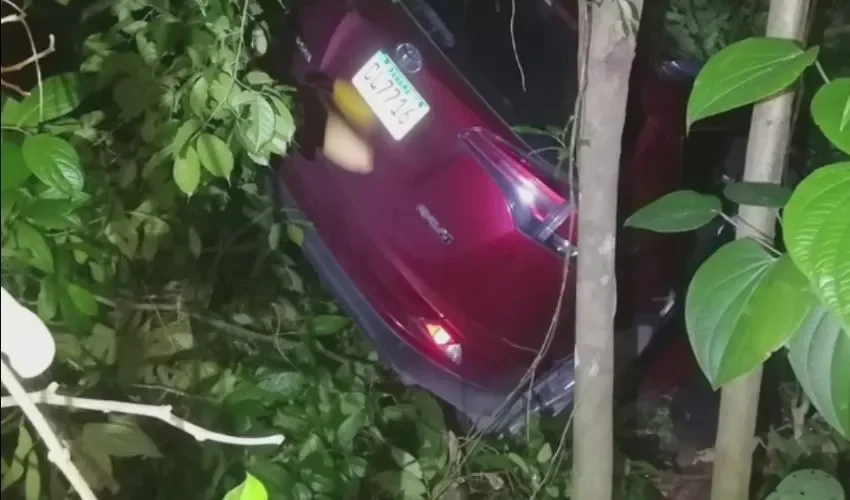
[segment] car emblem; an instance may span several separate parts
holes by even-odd
[[[395,49],[395,62],[406,74],[413,74],[418,72],[422,69],[423,63],[423,59],[421,54],[417,48],[412,43],[402,42],[397,45]]]

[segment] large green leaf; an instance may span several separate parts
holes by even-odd
[[[16,144],[4,141],[0,142],[0,170],[2,173],[2,178],[0,178],[0,191],[5,192],[14,190],[24,183],[31,174],[31,172],[27,167],[22,154],[21,147]]]
[[[213,175],[229,180],[232,171],[234,167],[234,159],[230,149],[224,141],[218,137],[208,133],[204,133],[198,137],[196,145],[198,157],[202,166]]]
[[[666,195],[639,210],[626,220],[625,225],[629,227],[640,228],[662,233],[671,233],[688,231],[696,229],[708,223],[721,212],[721,201],[715,196],[705,195],[692,191],[683,190],[674,192]]]
[[[850,336],[846,335],[833,314],[823,307],[816,307],[811,310],[806,319],[789,343],[789,359],[798,380],[809,398],[827,422],[842,433],[845,437],[850,438]]]
[[[841,485],[835,477],[823,471],[812,469],[803,469],[791,473],[780,482],[775,491],[768,496],[767,500],[845,500],[845,496]]]
[[[269,497],[266,489],[262,482],[251,474],[247,474],[245,481],[225,494],[223,500],[268,500]]]
[[[332,315],[319,315],[312,318],[312,333],[316,335],[330,335],[339,333],[345,329],[350,323],[350,319],[344,316]]]
[[[52,273],[54,270],[54,261],[51,249],[43,235],[37,230],[31,226],[25,223],[19,222],[15,228],[17,241],[20,250],[29,256],[29,263],[40,270],[46,273]]]
[[[247,149],[254,154],[258,154],[262,153],[264,147],[274,138],[276,121],[275,112],[271,104],[264,98],[260,95],[256,95],[251,102],[248,115],[239,123],[240,131],[243,142]]]
[[[808,277],[823,302],[834,313],[846,330],[850,331],[850,161],[826,166],[816,170],[799,184],[784,211],[783,226],[785,243],[791,257],[800,270]]]
[[[173,175],[175,182],[182,192],[190,196],[196,191],[200,181],[201,168],[199,159],[196,150],[190,146],[179,156],[175,159],[173,169]]]
[[[839,149],[850,155],[850,78],[840,78],[832,81],[820,88],[814,97],[811,104],[811,112],[813,119],[827,138]]]
[[[42,83],[42,87],[36,89],[16,106],[10,108],[14,112],[8,113],[3,113],[2,120],[3,125],[22,127],[32,127],[44,122],[66,115],[75,109],[81,102],[85,95],[86,86],[83,82],[81,76],[76,73],[68,73],[46,78]]]
[[[74,306],[82,313],[88,316],[96,316],[98,312],[98,304],[94,296],[86,289],[76,284],[72,283],[67,285],[66,291]]]
[[[686,299],[686,323],[689,337],[699,365],[711,383],[716,388],[756,368],[791,337],[803,321],[812,303],[809,284],[786,256],[774,258],[755,241],[743,238],[723,246],[698,269],[689,287]]]
[[[72,146],[63,139],[47,134],[42,134],[28,137],[23,141],[22,152],[25,162],[32,173],[46,185],[70,197],[76,197],[84,188],[84,176],[81,169],[79,156]]]
[[[696,121],[765,99],[783,90],[793,83],[807,67],[815,62],[818,52],[817,47],[804,50],[793,40],[770,38],[751,38],[730,45],[710,58],[696,78],[687,106],[687,124],[689,128]]]

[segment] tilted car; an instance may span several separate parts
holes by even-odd
[[[571,115],[577,87],[575,2],[487,0],[308,0],[298,6],[289,68],[305,102],[306,121],[299,134],[299,149],[276,170],[276,189],[282,204],[299,211],[311,224],[303,250],[327,286],[374,344],[380,356],[406,383],[427,389],[480,426],[511,427],[526,408],[556,414],[572,403],[577,185],[559,157],[569,141],[537,131],[563,128]],[[694,69],[685,62],[665,61],[649,42],[637,57],[632,75],[622,165],[618,209],[623,219],[638,208],[683,185],[684,110]],[[633,355],[641,351],[673,311],[687,249],[679,237],[622,229],[617,240],[619,344],[632,345]],[[369,146],[346,169],[323,148],[323,135],[332,122]],[[334,92],[340,81],[354,89],[373,117],[371,132],[361,126],[364,117],[344,108]],[[310,121],[313,114],[323,114],[323,120]]]

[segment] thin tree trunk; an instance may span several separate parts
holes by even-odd
[[[589,45],[586,55],[580,54],[581,67],[586,71],[580,86],[583,98],[578,110],[579,140],[577,154],[579,173],[579,251],[577,277],[576,360],[576,401],[574,427],[574,489],[572,498],[579,500],[611,500],[613,491],[613,449],[614,315],[616,306],[615,257],[617,222],[617,200],[621,145],[625,117],[628,88],[643,0],[627,0],[632,9],[622,0],[591,1]],[[580,2],[580,9],[587,9],[588,1]],[[580,22],[580,30],[587,29],[588,23]],[[579,14],[586,17],[586,10]]]
[[[755,446],[755,433],[757,412],[763,369],[759,369],[728,384],[722,391],[712,486],[712,500],[748,500],[752,470],[752,459]],[[744,176],[744,181],[779,183],[783,177],[791,131],[794,102],[794,90],[789,90],[755,106],[750,129]],[[801,39],[804,35],[810,0],[771,0],[766,36],[780,38]],[[742,238],[763,235],[773,239],[776,220],[774,210],[753,206],[740,206],[739,216],[748,223],[739,225],[737,237]]]

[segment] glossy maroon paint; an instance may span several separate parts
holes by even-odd
[[[458,145],[458,133],[471,127],[483,127],[513,142],[513,134],[446,61],[402,8],[388,1],[309,0],[300,11],[299,45],[293,66],[296,78],[302,83],[315,74],[331,79],[349,79],[377,49],[391,50],[399,41],[411,42],[422,52],[425,63],[421,72],[407,76],[432,107],[430,113],[403,141],[395,142],[383,131],[374,140],[376,170],[366,175],[348,173],[317,156],[311,160],[297,154],[287,160],[279,173],[327,246],[366,298],[401,338],[461,377],[494,387],[509,383],[528,366],[548,329],[559,292],[563,261],[556,253],[517,231],[504,194],[475,158]],[[633,86],[633,136],[625,141],[621,209],[625,213],[679,186],[684,90],[659,79],[647,59],[638,59]],[[673,288],[678,268],[668,238],[624,231],[620,249],[620,316],[630,316],[659,306],[658,300]],[[463,347],[463,362],[458,366],[449,361],[424,334],[420,321],[439,321]],[[557,356],[572,352],[573,279],[568,280],[565,305],[554,347]],[[415,209],[423,203],[454,237],[450,245],[443,243]],[[359,5],[356,13],[349,4]]]

